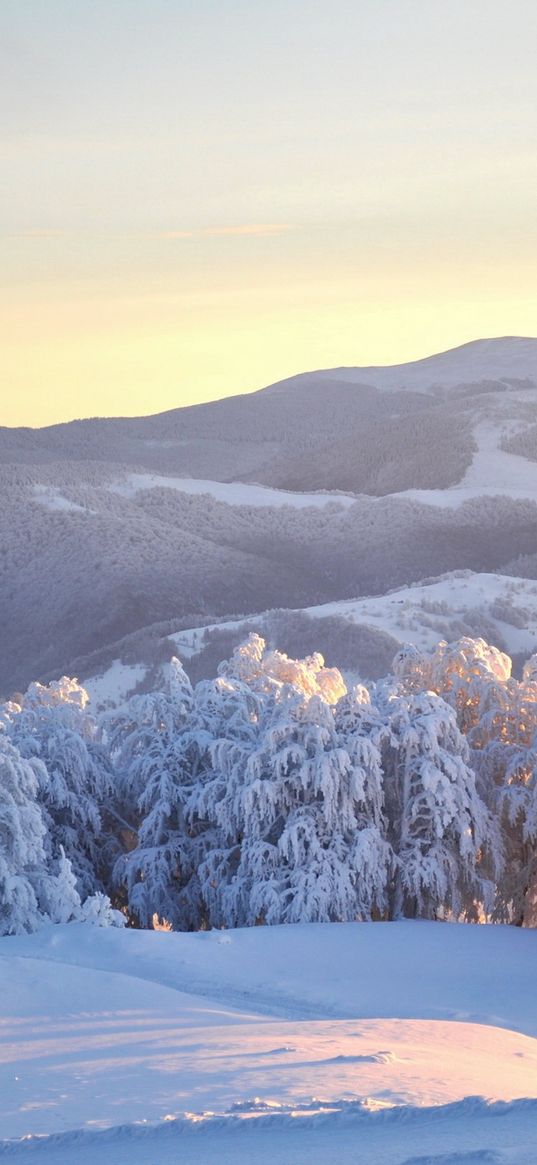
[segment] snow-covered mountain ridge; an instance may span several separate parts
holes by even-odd
[[[0,430],[0,484],[2,488],[0,585],[5,615],[0,691],[7,695],[36,677],[74,671],[87,677],[124,656],[113,646],[132,634],[159,625],[161,634],[276,608],[293,609],[388,592],[453,570],[537,576],[537,340],[509,338],[475,342],[414,364],[378,370],[337,370],[304,374],[261,391],[145,418],[87,420],[41,430]],[[376,644],[387,667],[388,644]],[[85,662],[96,650],[105,658]],[[145,662],[138,652],[130,662]]]
[[[339,666],[350,678],[374,679],[390,668],[392,656],[404,642],[429,650],[441,639],[452,641],[463,635],[480,636],[507,651],[517,664],[537,651],[537,581],[506,575],[457,571],[435,579],[430,579],[379,595],[336,601],[295,611],[267,612],[245,619],[225,620],[175,631],[170,628],[158,647],[158,636],[146,656],[141,643],[139,657],[135,663],[135,643],[118,648],[129,656],[129,663],[116,658],[110,665],[82,676],[95,711],[120,705],[141,685],[163,682],[167,664],[155,665],[157,657],[162,658],[166,644],[179,655],[188,670],[197,678],[211,675],[219,662],[254,629],[285,651],[309,653],[320,648],[330,666]]]
[[[352,424],[360,414],[368,418],[380,409],[384,420],[390,419],[390,406],[404,412],[414,404],[429,409],[442,400],[444,390],[449,390],[452,406],[459,395],[464,399],[485,393],[531,394],[537,387],[537,338],[506,337],[472,341],[457,348],[401,365],[335,368],[300,373],[257,391],[198,405],[180,407],[147,417],[82,419],[37,429],[0,427],[0,447],[5,461],[30,463],[93,456],[100,460],[154,465],[156,456],[178,464],[201,465],[193,476],[204,476],[201,467],[209,455],[218,462],[219,444],[222,438],[238,446],[245,441],[251,446],[249,457],[243,449],[245,472],[249,463],[265,464],[268,441],[284,444],[297,419],[296,409],[308,398],[310,416],[300,418],[306,429],[318,431],[328,421],[333,430],[334,415],[341,407],[347,411],[346,424]],[[409,403],[409,393],[433,398]],[[186,448],[192,441],[203,446]],[[203,447],[205,441],[212,441],[212,447]],[[385,393],[394,398],[386,403]]]
[[[457,386],[464,382],[502,381],[529,380],[537,387],[537,339],[528,337],[501,337],[475,340],[437,354],[399,365],[378,365],[358,367],[344,367],[304,374],[305,378],[330,376],[351,383],[367,383],[384,390],[410,389],[432,391],[439,387]],[[276,385],[265,391],[274,391],[280,386]]]

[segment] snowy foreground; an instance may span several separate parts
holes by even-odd
[[[194,934],[100,930],[87,925],[48,927],[33,936],[0,939],[1,1044],[0,1053],[0,1159],[48,1165],[197,1165],[204,1163],[341,1165],[347,1162],[386,1165],[529,1165],[537,1160],[537,932],[512,928],[409,923],[306,925]]]

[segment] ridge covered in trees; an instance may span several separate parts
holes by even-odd
[[[87,695],[75,679],[31,685],[25,695],[0,707],[0,935],[35,929],[41,922],[88,918],[101,922],[190,930],[275,923],[418,917],[537,925],[537,656],[526,663],[521,680],[512,678],[510,658],[481,639],[465,638],[427,652],[408,647],[397,653],[391,674],[373,685],[348,687],[339,669],[326,667],[320,653],[298,661],[267,647],[260,635],[252,634],[219,669],[216,678],[192,685],[178,660],[171,661],[166,689],[133,697],[125,706],[96,720],[87,710]]]

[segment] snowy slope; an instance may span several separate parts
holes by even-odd
[[[145,489],[164,488],[195,495],[208,495],[223,503],[233,506],[246,506],[279,507],[283,505],[289,505],[300,509],[312,506],[322,507],[335,502],[347,507],[355,502],[355,497],[347,495],[322,491],[310,493],[273,489],[251,483],[233,482],[221,482],[194,478],[174,478],[150,474],[141,474],[133,473],[108,487],[110,491],[126,498],[132,498]]]
[[[537,582],[510,576],[462,571],[419,584],[415,584],[384,595],[325,604],[307,609],[310,615],[321,617],[337,614],[354,622],[364,623],[387,632],[400,642],[431,648],[442,638],[455,639],[461,635],[479,633],[478,618],[490,624],[491,641],[498,645],[504,645],[508,653],[529,655],[537,650]]]
[[[227,1113],[240,1103],[248,1111],[253,1097],[288,1110],[312,1103],[312,1097],[322,1097],[325,1107],[358,1098],[370,1098],[370,1106],[444,1104],[475,1093],[508,1101],[529,1094],[537,1074],[537,1039],[496,1028],[468,1023],[388,1019],[286,1021],[246,1012],[152,983],[149,993],[147,983],[133,975],[76,968],[76,973],[32,959],[13,959],[0,966],[3,998],[9,997],[12,978],[16,983],[13,1015],[1,1024],[0,1089],[3,1100],[3,1133],[13,1137],[87,1127],[112,1127],[120,1121],[159,1120],[186,1111]],[[46,1014],[35,1018],[35,980],[46,999]],[[440,1052],[442,1069],[433,1076],[430,1066]]]
[[[506,423],[500,426],[489,419],[476,423],[473,433],[476,447],[469,467],[457,485],[440,489],[411,489],[395,492],[391,496],[446,508],[456,508],[471,500],[482,497],[505,497],[515,500],[537,500],[537,465],[524,457],[504,450],[500,446],[502,439],[510,434],[510,426]],[[133,498],[145,489],[164,488],[195,495],[209,495],[218,501],[231,506],[249,506],[276,507],[287,505],[299,508],[320,507],[336,502],[346,508],[354,503],[357,495],[333,491],[304,492],[276,489],[245,482],[223,482],[183,477],[169,477],[152,474],[131,473],[107,488],[124,498]],[[61,498],[46,492],[46,487],[39,486],[41,500],[52,508],[81,509]]]
[[[352,623],[367,626],[390,635],[396,643],[410,643],[430,649],[442,638],[455,639],[464,634],[477,635],[487,631],[493,644],[503,645],[510,655],[529,655],[537,650],[537,582],[516,577],[467,571],[458,571],[438,578],[401,588],[386,594],[333,602],[305,608],[305,613],[320,620],[334,615]],[[246,637],[251,626],[259,623],[259,616],[243,620],[229,620],[203,627],[185,629],[169,636],[175,643],[178,655],[187,661],[192,659],[202,650],[205,632],[228,630],[235,632],[238,641]],[[338,663],[336,656],[329,663]]]
[[[146,674],[147,668],[143,663],[125,664],[116,659],[110,666],[101,673],[90,677],[83,683],[89,695],[91,708],[93,713],[101,712],[107,709],[121,706],[135,690]]]
[[[426,490],[409,489],[393,495],[444,508],[455,508],[470,500],[482,497],[506,497],[514,500],[537,499],[537,465],[524,457],[504,450],[500,446],[501,439],[509,433],[509,427],[499,428],[489,420],[479,422],[474,429],[474,438],[476,445],[471,464],[458,484],[450,488]]]
[[[390,636],[394,655],[398,644],[411,643],[426,649],[433,648],[442,638],[451,641],[466,635],[483,637],[516,658],[526,658],[537,650],[537,581],[504,575],[458,571],[441,577],[398,589],[387,594],[332,602],[303,609],[310,618],[327,620],[333,617]],[[271,640],[272,634],[269,614],[238,620],[229,620],[168,633],[167,641],[174,644],[177,655],[188,665],[194,664],[204,649],[207,635],[229,632],[232,638],[223,641],[222,652],[229,655],[233,644],[242,642],[254,626],[263,633],[263,620],[268,620],[266,633]],[[123,664],[117,659],[100,674],[81,679],[89,693],[93,712],[123,704],[149,672],[148,663]],[[341,640],[339,624],[332,649],[322,646],[331,666],[340,666],[350,676],[360,673],[371,679],[359,661],[339,658]],[[305,650],[319,649],[319,635],[312,626],[311,642]],[[153,686],[162,681],[167,668],[162,664],[159,677],[153,677]],[[390,667],[391,657],[386,660],[386,666]]]
[[[75,503],[69,499],[64,497],[58,490],[53,487],[39,484],[33,485],[33,491],[36,501],[47,509],[53,512],[68,513],[92,513],[92,511]]]
[[[449,1105],[430,1108],[403,1107],[374,1112],[351,1105],[327,1112],[296,1109],[289,1113],[275,1106],[269,1114],[231,1113],[222,1118],[212,1114],[148,1126],[142,1121],[101,1132],[73,1132],[0,1148],[0,1160],[40,1165],[535,1165],[537,1138],[537,1103],[531,1099],[504,1104],[471,1099]]]
[[[57,1165],[66,1162],[138,1165],[209,1162],[260,1163],[382,1162],[386,1165],[465,1162],[529,1165],[537,1156],[537,1099],[537,1081],[537,1007],[534,984],[537,933],[514,928],[455,926],[425,923],[296,926],[194,934],[100,931],[78,926],[45,929],[38,935],[0,941],[0,985],[3,1007],[0,1065],[1,1159]]]

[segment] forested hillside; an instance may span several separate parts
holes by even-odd
[[[46,680],[72,669],[73,660],[107,650],[110,663],[116,642],[147,627],[174,621],[177,628],[279,608],[295,608],[383,593],[449,571],[462,569],[536,576],[537,482],[533,458],[537,415],[537,340],[515,339],[480,341],[412,365],[381,369],[344,369],[295,377],[256,393],[146,418],[79,421],[42,430],[0,429],[0,587],[3,623],[0,692],[8,696],[37,676]]]

